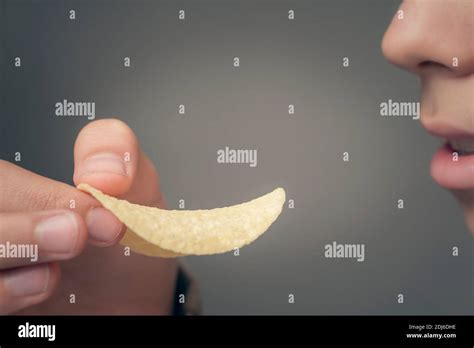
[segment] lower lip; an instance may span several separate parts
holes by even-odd
[[[433,178],[439,185],[449,189],[474,189],[474,154],[470,155],[459,155],[457,161],[453,161],[453,152],[455,152],[447,143],[437,151],[432,160],[431,165],[431,175]]]

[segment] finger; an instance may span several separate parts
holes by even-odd
[[[74,184],[87,183],[110,195],[123,198],[136,203],[159,206],[163,204],[159,186],[159,180],[157,172],[151,162],[140,148],[137,138],[132,130],[122,121],[115,119],[104,119],[92,122],[82,129],[76,140],[74,151],[75,159]]]
[[[69,209],[80,215],[86,222],[89,239],[94,241],[100,245],[110,245],[116,243],[120,238],[120,234],[122,231],[122,225],[115,216],[102,207],[98,202],[89,195],[76,189],[75,187],[41,176],[6,161],[0,160],[0,211],[7,213],[20,211],[27,212],[42,210]],[[107,234],[103,234],[102,225],[109,226]]]
[[[8,213],[0,214],[0,269],[4,269],[44,262],[56,260],[66,260],[78,255],[83,249],[86,243],[87,237],[87,231],[83,220],[78,214],[68,210],[55,210],[51,211],[44,211],[29,213]]]
[[[8,314],[44,301],[50,296],[57,285],[60,275],[60,270],[57,263],[44,264],[19,268],[0,272],[0,314]]]

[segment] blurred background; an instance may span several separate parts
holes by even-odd
[[[160,172],[162,188],[170,208],[178,208],[179,199],[185,199],[186,209],[211,208],[243,202],[282,186],[294,203],[294,209],[286,208],[270,230],[253,244],[240,250],[239,257],[231,253],[215,256],[189,257],[184,260],[200,283],[205,314],[473,314],[473,241],[454,198],[434,183],[429,175],[429,162],[440,143],[425,133],[419,122],[407,117],[380,117],[380,103],[387,101],[418,102],[419,90],[417,78],[384,62],[380,49],[381,38],[400,2],[391,0],[243,1],[48,1],[1,0],[0,7],[1,103],[0,157],[13,162],[15,151],[22,154],[21,166],[45,176],[72,184],[74,139],[81,128],[90,121],[85,117],[55,117],[55,103],[63,100],[96,102],[96,118],[119,117],[131,126]],[[324,258],[324,245],[332,242],[365,244],[365,261]],[[227,146],[234,149],[258,149],[258,166],[216,163],[216,151]],[[14,57],[21,57],[22,68],[14,68]],[[185,20],[178,20],[178,10],[185,9]],[[288,104],[296,106],[294,115],[288,115]],[[350,67],[343,67],[342,57],[349,57]],[[459,256],[452,257],[452,247],[459,247]],[[404,304],[397,303],[397,294],[404,294]],[[75,10],[76,20],[69,20],[69,10]],[[295,20],[288,20],[288,10],[294,10]],[[398,199],[404,199],[404,209],[397,209]],[[348,152],[351,160],[343,162],[342,153]],[[130,67],[124,67],[124,57],[130,57]],[[179,114],[179,105],[185,105],[185,115]],[[234,67],[234,57],[239,57],[240,67]],[[289,303],[289,294],[294,294],[295,303]]]

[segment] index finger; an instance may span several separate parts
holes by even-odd
[[[80,215],[86,223],[89,239],[93,244],[100,245],[112,245],[120,239],[124,229],[119,220],[112,214],[102,207],[95,199],[72,186],[39,175],[3,160],[0,160],[0,212],[28,212],[41,210],[62,209],[69,209]]]

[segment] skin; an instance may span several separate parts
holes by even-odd
[[[151,258],[133,254],[125,257],[121,246],[117,244],[124,232],[122,224],[90,196],[73,187],[35,174],[5,161],[0,161],[0,243],[39,244],[40,259],[34,265],[24,260],[0,258],[0,314],[16,313],[27,314],[167,314],[171,312],[177,269],[176,261],[172,259]],[[445,1],[403,1],[400,8],[404,11],[405,19],[401,21],[394,18],[385,35],[382,44],[383,53],[390,62],[418,75],[423,86],[421,122],[429,132],[444,139],[448,129],[458,129],[474,138],[474,107],[472,102],[474,86],[473,4],[471,0]],[[87,183],[110,195],[141,204],[160,207],[165,207],[160,191],[157,171],[141,149],[133,131],[121,121],[109,119],[92,122],[82,129],[77,138],[74,150],[74,184]],[[474,183],[472,189],[452,190],[463,207],[469,228],[474,234]],[[61,230],[61,238],[46,237],[43,221],[49,218],[64,216],[73,228]],[[67,252],[51,252],[51,247],[58,247],[58,241],[67,242],[68,235],[72,241]],[[122,159],[127,151],[131,161],[117,164],[112,158]],[[459,67],[453,68],[450,61],[455,54],[459,59]],[[76,304],[69,304],[70,293],[76,295]],[[76,208],[69,209],[70,199],[75,199]]]
[[[39,244],[39,260],[33,263],[29,260],[0,258],[0,314],[16,313],[25,314],[169,314],[172,310],[177,270],[176,260],[170,259],[151,258],[134,254],[124,257],[124,247],[117,244],[125,230],[124,226],[92,197],[71,186],[38,175],[5,161],[0,161],[0,243]],[[132,130],[120,120],[106,119],[90,123],[82,129],[76,140],[74,151],[74,184],[88,183],[108,194],[141,204],[159,207],[165,206],[160,190],[158,174],[151,162],[142,151]],[[43,222],[49,218],[65,216],[71,227],[59,229],[59,234],[48,237]],[[70,294],[75,294],[76,304],[69,304]],[[75,209],[69,209],[70,199],[75,199]],[[130,154],[130,161],[123,162],[125,152]],[[66,250],[51,249],[66,246]]]
[[[448,139],[457,132],[474,141],[474,2],[470,0],[411,0],[402,2],[399,9],[404,12],[404,20],[399,20],[396,15],[385,33],[382,43],[382,51],[388,61],[419,76],[422,87],[421,110],[421,123],[429,133],[442,139]],[[432,167],[432,176],[437,183],[451,190],[458,199],[463,209],[468,228],[474,235],[474,174],[471,184],[461,189],[453,188],[454,184],[436,174]],[[452,65],[452,57],[457,57],[459,61],[457,68]]]

